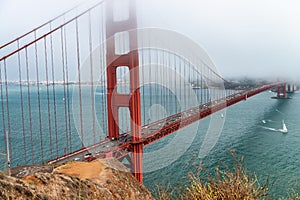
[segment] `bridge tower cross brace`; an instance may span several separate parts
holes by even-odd
[[[141,139],[141,113],[140,100],[139,77],[139,63],[137,47],[137,35],[135,31],[128,31],[137,28],[135,0],[129,0],[128,11],[128,18],[124,20],[120,21],[115,20],[114,18],[116,10],[114,8],[115,4],[119,1],[111,0],[106,2],[106,60],[107,70],[106,68],[107,76],[107,101],[108,123],[108,135],[109,139],[119,138],[120,136],[118,111],[120,107],[125,107],[129,108],[130,116],[131,120],[130,125],[132,133],[133,133],[132,138],[131,169],[133,174],[137,179],[138,181],[143,182],[142,169],[142,165],[143,145],[137,142]],[[130,79],[130,89],[128,94],[118,93],[117,88],[117,67],[128,67]],[[129,51],[122,54],[116,53],[116,34],[122,34],[128,38],[121,42],[129,41]]]

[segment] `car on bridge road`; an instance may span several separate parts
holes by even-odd
[[[74,161],[80,161],[80,158],[76,157],[75,156]]]
[[[84,155],[85,160],[86,159],[90,157],[92,157],[92,153],[88,153]]]

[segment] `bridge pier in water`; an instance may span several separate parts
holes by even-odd
[[[283,85],[278,87],[277,90],[277,98],[286,98],[287,96],[286,88],[286,84]]]
[[[291,92],[289,88],[290,86],[289,84],[285,83],[281,85],[280,85],[275,89],[277,90],[272,90],[272,91],[277,93],[275,97],[271,97],[274,99],[287,99],[291,98],[286,94],[289,92]]]

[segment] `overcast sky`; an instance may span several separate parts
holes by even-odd
[[[171,29],[187,36],[203,47],[204,47],[215,63],[220,73],[225,77],[239,76],[258,77],[288,77],[298,81],[300,77],[300,5],[300,1],[294,0],[186,0],[138,0],[139,13],[140,17],[139,22],[142,27],[150,26]],[[64,11],[80,3],[83,0],[0,0],[0,45],[34,28],[44,22],[58,15]]]

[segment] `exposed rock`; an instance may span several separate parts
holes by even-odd
[[[131,199],[136,200],[143,199],[154,199],[149,191],[133,177],[121,163],[113,159],[105,159],[103,160],[96,160],[90,163],[84,162],[74,162],[63,165],[55,169],[52,173],[46,172],[38,172],[27,176],[21,179],[6,176],[2,172],[0,175],[0,199],[49,199],[57,199],[61,200],[68,199],[103,199],[107,200],[122,199]]]
[[[34,174],[40,172],[47,172],[51,173],[52,172],[54,167],[53,166],[41,165],[33,165],[29,166],[19,166],[11,170],[11,176],[18,178],[22,178],[27,176],[31,174]]]

